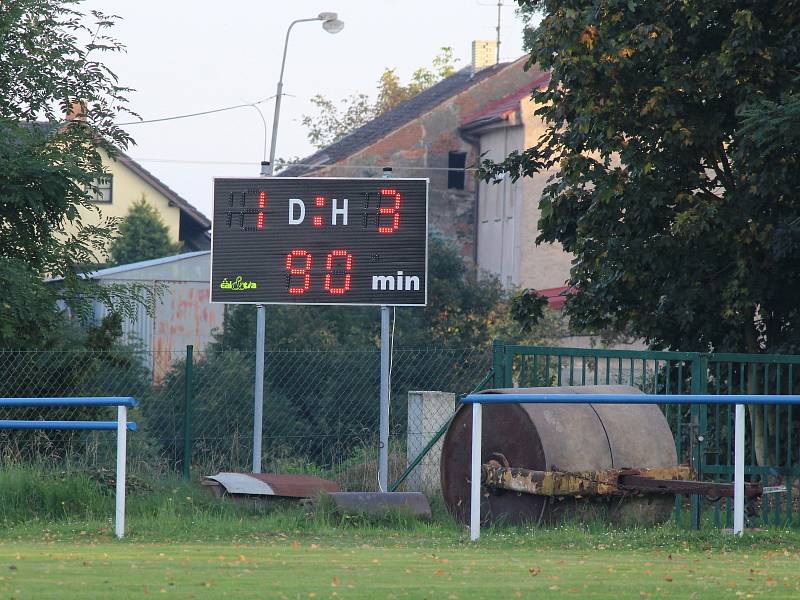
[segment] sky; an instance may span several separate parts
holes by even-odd
[[[416,68],[429,65],[442,46],[452,46],[460,68],[470,64],[472,39],[496,39],[497,3],[487,0],[230,0],[226,2],[203,0],[85,0],[83,10],[95,9],[122,17],[112,34],[128,48],[125,53],[106,56],[103,60],[118,76],[121,84],[136,89],[129,95],[130,107],[144,119],[156,119],[253,102],[275,95],[286,29],[293,20],[312,17],[322,12],[336,12],[345,23],[344,31],[334,35],[325,32],[318,21],[296,24],[289,40],[276,154],[280,157],[305,157],[313,151],[300,122],[303,115],[315,113],[310,100],[317,93],[337,101],[359,91],[373,96],[379,76],[386,67],[394,67],[405,83]],[[257,176],[264,153],[266,127],[252,106],[198,117],[125,126],[137,143],[127,153],[205,214],[211,213],[212,178],[216,176]],[[512,60],[522,55],[522,25],[511,0],[504,0],[501,15],[501,61]],[[274,108],[273,99],[259,105],[270,136]]]

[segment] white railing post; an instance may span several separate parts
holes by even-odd
[[[480,535],[481,468],[482,440],[482,404],[477,402],[472,404],[472,429],[471,462],[470,495],[470,537],[472,541],[478,540]]]
[[[745,444],[745,409],[743,404],[736,404],[735,409],[734,471],[734,510],[733,533],[739,536],[743,535],[744,525],[744,466]]]
[[[120,405],[117,411],[117,441],[116,474],[115,515],[115,534],[118,539],[124,537],[125,521],[125,502],[126,480],[126,458],[127,436],[127,407]]]

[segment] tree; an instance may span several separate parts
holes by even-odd
[[[558,169],[542,193],[539,242],[559,242],[576,257],[569,282],[575,291],[565,307],[576,329],[629,331],[655,348],[702,351],[793,352],[800,346],[800,307],[795,300],[800,289],[800,248],[797,243],[800,203],[797,194],[797,152],[784,145],[791,136],[789,100],[795,98],[800,50],[797,34],[800,17],[793,2],[766,3],[723,0],[671,2],[533,0],[520,2],[523,9],[541,9],[545,18],[531,37],[530,61],[552,73],[548,87],[533,94],[549,127],[535,146],[509,156],[502,164],[486,164],[487,179],[507,172],[515,178]]]
[[[130,207],[127,215],[118,226],[119,235],[114,238],[109,247],[109,254],[113,264],[124,264],[178,254],[182,245],[170,241],[169,230],[156,209],[148,203],[144,196]]]
[[[761,175],[762,159],[745,149],[752,148],[755,121],[745,130],[742,115],[765,101],[778,102],[795,87],[800,48],[794,38],[798,17],[789,2],[766,5],[726,1],[669,3],[613,2],[599,9],[594,1],[578,0],[567,2],[533,1],[520,4],[544,10],[546,16],[534,36],[530,59],[552,72],[549,86],[534,94],[549,128],[536,145],[497,164],[486,164],[488,179],[505,172],[516,178],[559,168],[541,197],[540,243],[558,241],[577,258],[569,281],[576,291],[567,301],[567,309],[576,327],[630,329],[654,347],[688,350],[790,350],[800,341],[795,303],[790,301],[800,266],[795,252],[776,247],[775,235],[794,237],[800,208],[786,186],[789,173],[778,174],[786,159],[789,172],[796,158],[773,155],[778,162],[768,182]]]
[[[320,149],[334,143],[352,131],[454,73],[456,60],[453,55],[453,49],[449,47],[442,47],[438,55],[433,59],[431,68],[422,67],[414,71],[408,84],[403,85],[394,68],[386,68],[378,80],[377,100],[373,103],[367,94],[358,93],[341,100],[342,109],[337,108],[336,103],[319,94],[313,97],[311,101],[317,109],[317,115],[304,115],[301,122],[308,130],[308,138],[314,147]]]
[[[18,0],[5,4],[0,14],[0,147],[0,282],[0,347],[60,343],[63,320],[55,305],[60,299],[80,315],[89,311],[89,298],[98,298],[118,310],[132,311],[138,292],[129,288],[94,286],[80,275],[98,261],[98,253],[114,229],[113,220],[92,227],[83,222],[78,209],[98,210],[91,200],[104,173],[101,159],[103,151],[113,157],[117,148],[125,148],[132,139],[113,122],[117,113],[128,112],[125,95],[128,91],[99,59],[104,53],[121,51],[123,47],[107,33],[115,20],[95,10],[87,15],[75,9],[78,0]],[[63,115],[77,108],[77,119],[64,123]],[[42,277],[59,278],[60,284],[42,284]],[[65,224],[73,224],[76,234],[64,235]]]

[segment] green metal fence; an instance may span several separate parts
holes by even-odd
[[[248,469],[251,463],[254,359],[253,352],[193,352],[143,353],[128,350],[116,352],[45,352],[0,351],[0,396],[133,395],[141,402],[136,417],[141,430],[131,437],[132,466],[158,471],[206,473],[215,469]],[[527,387],[556,385],[631,384],[648,393],[752,393],[791,394],[800,389],[800,356],[717,354],[515,346],[496,342],[492,348],[395,349],[393,364],[390,450],[392,478],[398,486],[419,461],[406,456],[409,390],[442,390],[460,395],[485,387]],[[267,352],[265,380],[264,468],[282,472],[315,470],[362,489],[375,488],[379,383],[379,351],[371,349],[362,351],[298,352]],[[800,414],[790,406],[748,409],[746,474],[767,486],[786,485],[788,492],[773,494],[751,507],[755,524],[797,524],[798,486],[800,482]],[[719,481],[732,480],[733,411],[725,406],[662,407],[675,435],[680,460],[691,463],[701,478]],[[82,433],[3,432],[0,436],[0,460],[112,465],[113,451],[107,439]],[[687,516],[684,504],[677,503],[676,518],[699,526],[701,520],[721,526],[732,524],[732,503],[693,498]],[[102,418],[102,414],[82,415],[74,410],[59,409],[47,414],[47,419]],[[434,446],[446,427],[437,425],[438,431],[425,431],[425,452]],[[444,425],[452,414],[452,406],[436,421]],[[146,366],[158,363],[166,367],[156,372]],[[24,418],[44,418],[38,414],[26,414]]]
[[[800,387],[800,356],[745,354],[713,354],[672,352],[518,346],[495,342],[493,350],[494,387],[532,387],[561,385],[626,384],[635,386],[650,394],[727,394],[742,393],[791,394]],[[800,478],[798,429],[800,423],[791,406],[748,407],[746,476],[767,486],[786,485],[786,492],[767,495],[749,507],[751,520],[757,523],[782,525],[797,523],[797,501]],[[724,406],[691,405],[687,407],[666,406],[662,408],[675,436],[677,452],[681,461],[692,465],[699,478],[717,481],[733,481],[733,408]],[[709,499],[693,497],[691,501],[690,522],[696,528],[706,519],[718,526],[732,526],[732,502],[727,499]],[[682,521],[683,505],[676,501],[676,519]]]

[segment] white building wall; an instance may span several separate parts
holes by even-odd
[[[560,244],[537,244],[540,196],[549,179],[554,173],[550,171],[522,178],[513,183],[508,178],[497,184],[481,182],[479,186],[478,209],[477,262],[479,270],[498,276],[505,287],[515,286],[534,289],[549,289],[563,286],[568,278],[572,256],[564,251]],[[546,128],[540,117],[534,115],[535,104],[528,98],[521,100],[518,116],[483,130],[479,137],[480,152],[487,158],[497,162],[504,160],[512,151],[521,151],[535,145]]]
[[[502,182],[495,184],[481,182],[479,186],[477,236],[477,264],[479,270],[497,275],[504,286],[518,285],[519,276],[520,234],[520,215],[522,199],[522,181],[514,183],[505,178]],[[502,161],[512,150],[522,150],[523,128],[519,127],[501,127],[486,131],[480,138],[480,147],[485,158],[496,161]]]

